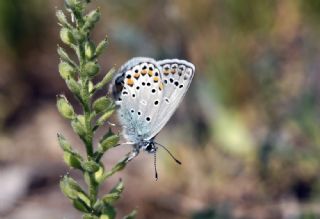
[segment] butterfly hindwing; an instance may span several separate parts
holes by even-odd
[[[115,85],[113,89],[114,93],[117,98],[116,103],[119,107],[119,117],[120,121],[124,127],[124,135],[131,142],[136,143],[151,136],[151,131],[153,123],[159,113],[160,105],[163,94],[163,89],[160,68],[155,59],[138,57],[140,58],[133,58],[121,67],[115,78]]]

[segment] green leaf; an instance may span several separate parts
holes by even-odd
[[[98,114],[107,110],[108,109],[109,109],[113,102],[111,98],[105,97],[101,97],[96,100],[95,100],[93,104],[93,108],[97,114]]]
[[[86,171],[90,173],[94,173],[98,171],[100,167],[99,164],[95,163],[97,162],[91,161],[87,161],[82,163],[82,168]]]
[[[59,72],[61,77],[65,80],[67,80],[69,78],[74,78],[76,75],[76,69],[66,62],[62,62],[64,61],[60,62],[59,67]]]
[[[125,219],[134,219],[136,216],[137,212],[138,211],[134,210],[132,212],[124,217],[122,218]]]
[[[73,108],[64,95],[58,95],[57,98],[57,106],[58,110],[63,117],[67,119],[74,119],[75,117],[75,113]]]

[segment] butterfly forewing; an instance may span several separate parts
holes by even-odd
[[[195,70],[194,64],[183,60],[173,59],[168,59],[157,62],[160,67],[161,71],[161,76],[164,86],[164,90],[158,114],[153,122],[151,127],[152,129],[150,138],[154,137],[165,125],[171,117],[182,100],[191,83]]]

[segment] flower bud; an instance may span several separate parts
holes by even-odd
[[[110,109],[103,114],[97,121],[97,125],[100,126],[104,124],[104,122],[105,122],[111,117],[115,110],[115,108],[112,108]]]
[[[59,144],[63,151],[68,151],[68,152],[72,151],[72,147],[70,143],[66,140],[64,136],[58,133],[57,136],[58,136],[58,140]]]
[[[61,180],[60,183],[60,187],[62,191],[65,195],[66,196],[71,199],[76,199],[78,197],[78,193],[83,193],[83,191],[76,181],[72,179],[72,178],[68,176],[64,176]]]
[[[93,77],[99,73],[100,68],[98,64],[94,62],[89,62],[85,64],[84,69],[84,74],[85,74],[90,77]]]
[[[101,15],[99,7],[98,9],[92,11],[86,16],[85,20],[85,24],[83,26],[83,30],[87,31],[93,28],[96,22],[97,23],[99,20]]]
[[[79,97],[80,95],[81,89],[80,85],[76,80],[71,77],[67,79],[66,82],[67,86],[72,93]]]
[[[75,40],[72,33],[69,29],[64,27],[65,28],[61,28],[60,33],[60,37],[62,41],[63,42],[68,45],[74,44],[75,42]]]
[[[85,213],[89,213],[90,211],[90,207],[84,203],[81,199],[77,198],[78,199],[74,199],[73,202],[73,206],[80,211]]]
[[[66,16],[65,15],[61,10],[57,10],[56,12],[56,16],[61,25],[65,27],[69,27],[70,25],[67,20]]]
[[[66,80],[70,77],[74,78],[76,74],[76,70],[71,65],[66,62],[60,62],[59,67],[59,72],[61,77]]]
[[[112,168],[112,172],[115,173],[113,172],[117,172],[121,170],[126,166],[128,159],[127,157],[121,160]]]
[[[104,152],[111,148],[116,146],[120,139],[121,138],[117,135],[115,135],[110,132],[108,133],[111,133],[106,135],[108,136],[104,136],[100,142],[99,145],[99,151]]]
[[[75,117],[75,113],[73,108],[69,102],[67,100],[65,96],[61,95],[59,95],[57,99],[57,106],[58,110],[63,117],[67,119],[73,119]]]
[[[64,49],[59,46],[58,47],[57,52],[59,55],[61,59],[62,60],[70,64],[73,64],[74,63],[70,58],[66,52],[65,53]]]
[[[86,171],[90,173],[94,173],[98,171],[100,166],[98,165],[100,164],[98,164],[93,161],[87,161],[82,163],[82,168]]]
[[[95,47],[94,43],[93,43],[89,41],[85,43],[85,55],[88,60],[91,60],[95,55]]]
[[[108,41],[107,38],[103,40],[98,44],[98,46],[96,48],[96,56],[99,56],[104,50],[107,46],[108,45]]]
[[[109,98],[105,97],[101,97],[94,101],[93,105],[93,109],[94,109],[96,113],[100,113],[107,110],[111,105],[112,104],[112,100]]]
[[[104,178],[104,174],[105,170],[102,164],[100,162],[100,165],[99,170],[94,173],[94,177],[96,182],[100,183],[102,182]]]
[[[64,155],[64,160],[66,164],[70,167],[78,169],[82,169],[81,165],[81,161],[80,157],[75,155],[76,154],[72,154],[68,152],[65,152]]]
[[[74,119],[71,123],[71,125],[74,131],[82,138],[84,138],[86,135],[86,129],[84,120],[84,116],[80,115],[81,116],[77,116],[76,119]]]

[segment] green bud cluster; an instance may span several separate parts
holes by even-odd
[[[84,213],[82,219],[113,219],[116,215],[114,204],[120,197],[124,188],[122,180],[106,194],[98,198],[99,186],[112,175],[125,167],[128,161],[129,154],[108,170],[106,170],[101,160],[102,157],[108,150],[117,146],[119,141],[119,136],[113,133],[111,129],[102,137],[95,147],[93,143],[93,139],[98,128],[105,125],[116,109],[114,101],[110,97],[106,96],[99,97],[94,100],[94,96],[98,90],[105,88],[106,84],[111,81],[115,71],[112,67],[101,80],[93,84],[101,70],[97,60],[108,44],[107,37],[97,44],[90,39],[90,34],[94,27],[101,17],[101,13],[99,8],[87,13],[85,12],[86,7],[90,0],[65,0],[65,6],[70,15],[67,16],[62,10],[58,10],[56,14],[60,28],[60,37],[61,41],[65,46],[70,48],[70,50],[66,50],[58,45],[57,51],[60,58],[60,62],[58,67],[61,78],[65,81],[68,88],[74,96],[81,106],[82,110],[78,113],[78,108],[74,108],[65,95],[57,95],[57,107],[59,112],[65,119],[69,120],[74,131],[80,138],[83,142],[86,150],[85,156],[77,152],[72,145],[62,134],[58,134],[58,138],[59,144],[63,152],[63,158],[67,166],[81,172],[88,187],[84,188],[75,180],[68,176],[64,176],[60,182],[60,187],[65,196],[69,198],[75,208]],[[124,218],[130,219],[135,217],[136,212],[134,211]],[[67,51],[73,51],[75,55],[70,55]],[[72,58],[76,56],[76,60]]]

